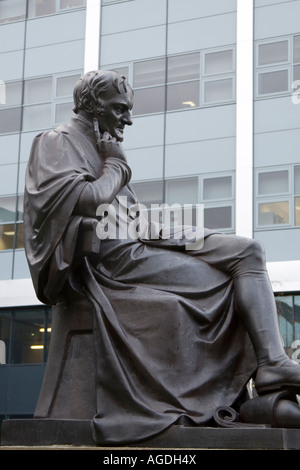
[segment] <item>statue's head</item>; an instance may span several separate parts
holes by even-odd
[[[128,84],[125,77],[114,71],[98,70],[89,72],[82,76],[75,86],[73,94],[74,100],[74,105],[73,112],[80,114],[89,119],[97,119],[101,133],[107,131],[113,137],[119,141],[123,141],[123,134],[125,125],[132,125],[131,112],[133,105],[133,92],[131,88]]]

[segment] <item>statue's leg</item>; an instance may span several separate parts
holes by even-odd
[[[255,383],[258,393],[262,393],[283,388],[291,388],[300,393],[300,366],[292,361],[285,353],[280,334],[278,322],[276,304],[267,271],[263,246],[258,241],[241,237],[214,234],[206,238],[203,248],[196,254],[204,260],[231,275],[233,279],[236,310],[243,320],[246,329],[249,335],[257,357],[258,367]]]

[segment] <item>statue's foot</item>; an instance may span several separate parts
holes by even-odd
[[[256,390],[259,395],[279,390],[289,390],[299,394],[300,392],[300,365],[295,363],[287,357],[280,361],[264,365],[259,367],[256,374],[255,383]]]

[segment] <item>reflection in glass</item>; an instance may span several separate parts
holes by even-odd
[[[295,186],[295,194],[299,194],[300,196],[300,166],[295,166],[294,170]]]
[[[227,51],[222,51],[207,53],[205,55],[205,74],[208,75],[226,73],[232,72],[234,67],[233,64],[233,50],[225,50]]]
[[[14,224],[2,224],[4,225],[0,225],[0,250],[4,250],[13,249],[14,247],[14,242],[15,228]]]
[[[211,229],[224,229],[228,228],[228,229],[232,227],[232,206],[221,206],[219,207],[204,207],[204,227]]]
[[[289,191],[289,170],[282,170],[280,171],[263,172],[258,175],[258,194],[261,195],[271,194],[288,193]]]
[[[161,204],[163,201],[163,181],[151,181],[153,182],[131,183],[137,195],[138,201],[142,204],[146,205],[148,208],[152,204]]]
[[[0,99],[0,108],[21,105],[22,97],[22,82],[18,81],[19,82],[10,82],[6,83],[2,82],[2,86],[5,87],[5,92],[4,99]],[[3,94],[4,93],[2,93],[1,98]]]
[[[0,197],[0,223],[14,222],[15,218],[16,202],[16,198],[15,196],[12,196],[8,197]]]
[[[1,309],[0,312],[0,341],[4,342],[5,347],[1,349],[2,353],[1,355],[0,353],[0,364],[6,364],[8,361],[9,349],[10,341],[11,319],[11,315],[10,310],[6,309]]]
[[[150,113],[163,112],[165,108],[165,86],[156,87],[134,90],[134,99],[133,114],[137,115]]]
[[[288,40],[283,40],[285,41],[280,41],[272,43],[264,44],[259,45],[259,65],[267,65],[284,62],[288,61]]]
[[[205,103],[228,101],[233,100],[233,82],[231,78],[227,79],[206,82],[204,86],[204,99]]]
[[[142,62],[138,62],[134,64],[134,77],[133,84],[136,88],[140,87],[157,85],[165,83],[165,70],[166,58],[151,60]]]
[[[31,106],[24,107],[23,118],[23,131],[51,128],[52,127],[51,118],[51,104],[45,104],[41,105]]]
[[[200,78],[200,53],[194,53],[192,54],[187,54],[168,58],[168,77],[167,79],[168,83],[174,82],[191,80]]]
[[[166,201],[168,205],[177,204],[196,204],[198,201],[198,177],[191,177],[189,178],[170,180],[166,182]]]
[[[4,109],[0,110],[0,134],[2,134],[14,132],[20,132],[21,120],[21,109],[22,108],[18,107],[16,108],[12,108]]]
[[[232,176],[223,176],[225,177],[206,178],[203,182],[203,200],[217,199],[232,198]]]
[[[275,298],[276,302],[280,331],[284,344],[284,348],[290,348],[294,338],[293,337],[293,296],[276,296]]]
[[[280,201],[276,202],[260,203],[259,206],[259,225],[261,226],[272,225],[289,224],[289,201]]]
[[[45,78],[29,80],[25,81],[24,88],[24,103],[27,104],[39,103],[53,100],[52,99],[52,77],[47,77]]]
[[[18,363],[39,363],[43,362],[43,356],[45,333],[45,314],[44,310],[38,310],[27,308],[22,309],[16,309],[14,315],[14,319],[12,339],[12,353],[11,362],[15,364]]]
[[[300,37],[299,35],[294,37],[293,52],[293,59],[294,63],[300,63]]]
[[[167,90],[167,110],[169,111],[179,109],[190,109],[194,107],[199,107],[199,81],[195,81],[178,84],[168,85]]]
[[[77,75],[74,75],[62,77],[57,78],[57,82],[56,97],[72,96],[73,94],[73,90],[76,83],[80,78],[80,74],[75,74]]]
[[[300,226],[300,197],[295,197],[295,224],[296,226]]]
[[[58,124],[66,123],[70,120],[72,112],[73,103],[71,102],[67,102],[69,103],[61,103],[56,105],[55,108],[55,123]]]
[[[259,74],[258,79],[258,92],[260,95],[272,93],[277,93],[287,91],[289,90],[288,70],[279,70],[281,71],[276,71],[263,73]]]
[[[17,249],[21,249],[24,248],[24,227],[23,223],[18,223],[16,226],[17,234],[16,243],[16,247]]]
[[[85,4],[85,0],[60,0],[60,9],[65,9],[77,7],[84,6]]]
[[[2,23],[12,21],[17,21],[25,19],[26,9],[26,2],[23,0],[1,0],[0,3],[0,23]]]
[[[39,16],[47,15],[52,14],[56,12],[56,0],[28,0],[28,16],[29,18]]]

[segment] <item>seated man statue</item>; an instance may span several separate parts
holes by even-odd
[[[92,421],[93,435],[96,442],[101,444],[135,442],[154,436],[176,423],[187,423],[194,427],[211,425],[215,410],[220,406],[231,406],[239,400],[250,378],[254,378],[258,395],[290,389],[296,394],[300,392],[300,367],[285,354],[278,327],[276,305],[267,272],[263,248],[258,241],[204,229],[202,246],[186,249],[191,239],[184,231],[182,237],[163,236],[163,226],[153,237],[140,233],[138,237],[124,236],[124,226],[129,227],[133,220],[131,208],[137,204],[137,198],[130,184],[131,172],[122,146],[124,127],[132,125],[133,92],[124,77],[113,71],[95,71],[84,74],[74,88],[74,116],[67,125],[42,133],[34,139],[26,175],[24,216],[25,232],[25,248],[34,286],[39,299],[48,305],[79,298],[88,299],[94,310],[95,383],[97,398],[97,411]],[[99,246],[97,250],[83,240],[93,226],[95,234],[101,220],[105,220],[110,207],[114,208],[116,230],[112,231],[114,236],[98,236]]]

